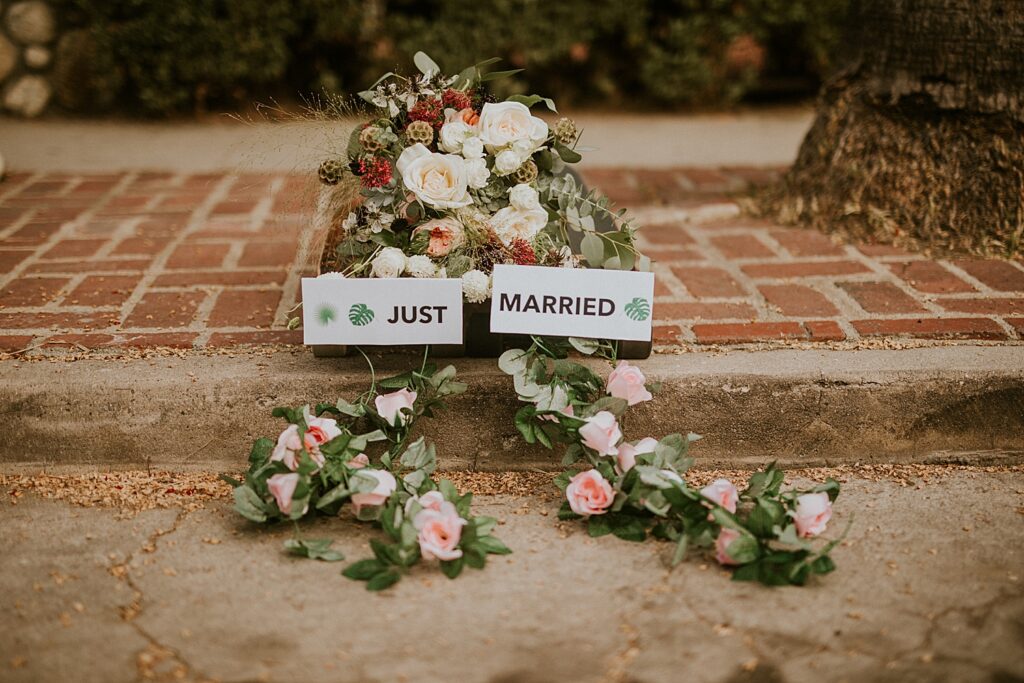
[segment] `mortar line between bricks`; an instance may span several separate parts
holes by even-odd
[[[112,187],[101,195],[99,199],[73,219],[64,222],[55,232],[42,242],[36,245],[32,254],[18,264],[4,276],[0,278],[0,289],[6,286],[24,273],[30,266],[40,262],[40,256],[51,248],[62,239],[71,235],[76,227],[95,216],[110,200],[113,196],[123,190],[135,177],[135,173],[127,173]]]
[[[212,190],[192,212],[184,228],[161,250],[144,271],[142,277],[131,294],[122,305],[120,321],[122,327],[134,309],[142,299],[165,266],[171,255],[185,240],[187,236],[200,228],[207,220],[213,207],[225,197],[229,188],[238,178],[232,174],[225,174],[219,180]],[[172,328],[163,327],[147,328],[150,332],[179,332],[198,331],[195,316],[189,325]],[[211,297],[207,293],[206,300]]]
[[[29,223],[31,218],[35,216],[37,209],[33,208],[26,211],[15,221],[9,226],[0,231],[0,243],[1,243]],[[31,176],[20,184],[16,184],[13,188],[0,195],[0,206],[10,197],[26,187],[37,178],[39,178],[43,175],[38,173]],[[24,245],[24,250],[32,250],[31,245]]]
[[[857,259],[873,273],[880,277],[883,281],[892,284],[934,316],[947,312],[941,307],[936,304],[924,293],[913,288],[909,283],[898,276],[889,268],[857,250]],[[864,309],[864,315],[860,315],[856,318],[850,317],[848,320],[870,318],[884,319],[898,315],[890,313],[871,313],[867,311],[856,301],[858,308]],[[844,294],[853,300],[853,297],[843,290]],[[918,313],[916,317],[922,317],[922,313]]]
[[[935,260],[938,264],[958,277],[979,290],[979,293],[992,294],[997,291],[992,288],[966,271],[947,260]]]

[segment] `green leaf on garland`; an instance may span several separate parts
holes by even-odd
[[[368,591],[379,591],[384,590],[392,586],[400,580],[401,576],[397,571],[391,570],[377,574],[367,581],[366,587]]]
[[[333,544],[333,539],[289,539],[284,542],[284,548],[292,555],[329,562],[334,562],[344,560],[344,555],[340,552],[329,548]]]

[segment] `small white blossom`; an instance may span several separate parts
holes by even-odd
[[[484,147],[482,142],[479,137],[473,136],[465,138],[462,144],[462,155],[467,159],[481,159],[484,155]]]
[[[342,229],[347,232],[351,232],[358,227],[358,215],[354,212],[350,212],[346,218],[342,223]]]
[[[327,272],[321,273],[318,277],[318,279],[345,279],[345,275],[340,272]]]
[[[433,261],[427,255],[415,255],[408,258],[406,270],[413,278],[433,278],[436,273],[436,267]]]
[[[369,226],[372,232],[379,233],[386,229],[389,229],[395,218],[394,214],[384,212],[369,215]]]
[[[471,303],[481,303],[487,300],[490,296],[490,278],[487,274],[475,269],[469,271],[462,276],[462,287],[466,300]]]
[[[468,186],[475,189],[479,189],[486,186],[490,177],[490,171],[486,165],[486,161],[482,158],[472,159],[466,161],[465,166],[467,174]]]
[[[494,169],[496,174],[500,176],[508,175],[516,170],[522,163],[522,157],[514,151],[508,149],[498,153],[495,158]]]
[[[517,209],[525,210],[540,209],[539,195],[536,189],[527,184],[517,184],[509,190],[510,205]]]
[[[407,264],[407,258],[401,249],[394,247],[386,247],[372,260],[372,272],[375,277],[382,278],[394,278],[399,277],[406,268]]]

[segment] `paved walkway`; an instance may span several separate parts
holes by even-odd
[[[239,344],[300,344],[301,333],[284,329],[297,300],[300,276],[318,259],[308,213],[316,190],[306,176],[277,173],[256,174],[128,172],[96,174],[16,173],[0,184],[0,350],[33,353],[115,347],[218,347]],[[669,348],[681,344],[727,344],[765,341],[829,342],[881,337],[1018,341],[1024,338],[1024,262],[973,259],[933,260],[887,247],[842,245],[817,232],[787,228],[743,217],[725,194],[777,177],[779,168],[679,169],[651,170],[591,170],[586,178],[639,216],[644,249],[657,261],[655,342]]]
[[[1020,507],[1024,475],[1018,470],[998,473],[903,471],[869,478],[847,475],[828,532],[831,538],[854,520],[847,539],[833,553],[838,570],[802,588],[772,588],[736,582],[698,551],[670,573],[665,542],[630,543],[611,537],[589,538],[579,523],[557,523],[555,489],[548,482],[536,495],[474,495],[475,512],[500,518],[498,535],[515,551],[451,582],[430,566],[418,567],[387,595],[375,595],[338,574],[346,564],[293,559],[283,554],[282,543],[294,534],[290,524],[259,530],[230,511],[226,495],[189,514],[171,508],[125,517],[100,506],[179,499],[184,507],[220,485],[167,475],[105,475],[43,483],[43,491],[86,501],[88,509],[41,499],[16,480],[5,479],[0,507],[0,589],[5,597],[0,627],[0,678],[8,682],[212,681],[463,681],[470,683],[752,682],[893,681],[1017,681],[1024,677],[1020,627],[1024,609]],[[349,562],[369,556],[368,539],[380,534],[346,516],[301,525],[304,537],[333,539]]]

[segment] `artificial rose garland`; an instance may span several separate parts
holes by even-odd
[[[568,444],[562,463],[571,466],[582,460],[590,468],[566,470],[554,480],[567,499],[559,513],[560,519],[584,519],[591,537],[612,534],[629,541],[642,541],[650,535],[676,543],[671,566],[683,561],[690,548],[711,548],[720,565],[733,567],[735,580],[757,580],[767,584],[803,584],[812,574],[825,574],[835,569],[829,553],[841,539],[821,542],[840,486],[832,479],[807,491],[781,491],[784,475],[774,464],[752,475],[743,491],[727,479],[717,479],[698,491],[691,488],[682,477],[693,461],[687,454],[689,444],[699,436],[673,434],[658,440],[648,437],[633,443],[624,440],[620,421],[629,406],[652,399],[651,388],[641,370],[622,360],[610,374],[607,383],[589,368],[564,358],[571,347],[588,354],[600,351],[614,355],[614,346],[582,340],[561,341],[536,338],[530,350],[512,349],[499,358],[499,367],[512,377],[519,399],[528,405],[517,411],[515,424],[526,441],[551,447],[556,442]]]
[[[316,514],[335,515],[343,512],[348,501],[356,519],[378,523],[394,541],[388,545],[374,539],[371,543],[378,558],[353,564],[343,573],[350,578],[366,581],[369,590],[381,590],[394,584],[405,570],[422,560],[437,560],[446,575],[455,578],[465,564],[480,569],[487,555],[511,552],[490,533],[496,521],[469,515],[470,494],[460,497],[449,482],[436,483],[430,478],[436,466],[436,451],[422,437],[408,444],[408,436],[417,419],[442,406],[444,397],[463,392],[466,386],[456,381],[452,365],[438,371],[425,363],[420,369],[380,381],[381,388],[393,390],[377,394],[373,388],[352,404],[342,399],[335,404],[319,404],[314,412],[308,408],[275,408],[274,414],[290,422],[275,442],[265,438],[256,441],[250,454],[250,466],[243,482],[224,477],[234,485],[235,510],[248,519],[260,523],[299,519]],[[292,554],[328,561],[342,561],[344,555],[330,548],[331,540],[292,538],[284,546]],[[384,451],[374,464],[365,451],[376,441],[387,444]],[[369,431],[356,431],[357,425],[368,423]]]

